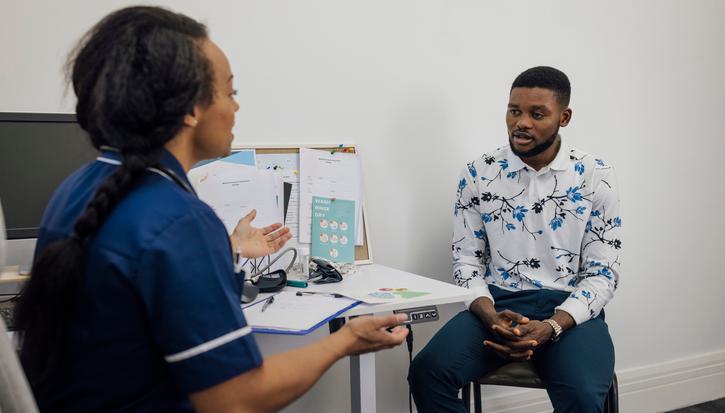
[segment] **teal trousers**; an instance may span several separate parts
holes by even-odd
[[[453,317],[416,356],[411,364],[408,379],[418,412],[466,412],[466,407],[458,395],[458,390],[471,381],[488,373],[509,362],[482,345],[484,340],[496,338],[472,312],[465,310]],[[532,359],[540,376],[545,382],[550,399],[556,412],[602,412],[606,396],[612,380],[614,368],[614,349],[602,311],[598,317],[583,323],[565,332],[557,342],[550,342],[535,351]],[[532,290],[511,292],[490,286],[497,312],[507,309],[523,314],[533,320],[542,320],[550,317],[556,307],[568,297],[568,292],[545,290]]]

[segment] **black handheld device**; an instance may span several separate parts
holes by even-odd
[[[313,282],[317,284],[330,283],[338,282],[342,281],[342,276],[338,270],[330,263],[322,259],[316,258],[311,258],[312,263],[311,267],[310,278],[315,280]]]

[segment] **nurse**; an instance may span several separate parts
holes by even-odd
[[[278,251],[291,235],[279,224],[259,229],[252,226],[254,212],[241,220],[230,238],[215,213],[197,197],[185,174],[198,161],[228,154],[233,137],[231,132],[237,108],[229,63],[221,49],[208,38],[205,26],[183,15],[155,7],[131,7],[110,14],[91,29],[69,59],[70,76],[77,99],[76,113],[80,124],[102,155],[70,176],[60,185],[46,209],[38,240],[33,271],[17,309],[16,322],[22,333],[21,360],[42,411],[72,412],[87,411],[190,411],[209,412],[278,410],[303,394],[335,361],[347,355],[379,350],[401,344],[407,333],[406,329],[385,330],[403,321],[403,316],[355,318],[334,334],[306,347],[263,360],[239,306],[241,287],[233,272],[232,251],[240,251],[244,257],[256,258]]]

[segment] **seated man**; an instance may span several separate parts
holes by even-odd
[[[618,283],[621,250],[619,200],[613,168],[600,159],[569,146],[558,134],[559,128],[567,126],[573,116],[569,105],[570,83],[565,74],[551,67],[535,67],[520,74],[512,83],[506,118],[510,144],[485,155],[464,167],[459,180],[454,215],[454,233],[452,245],[454,279],[457,284],[474,290],[477,298],[443,327],[413,361],[409,378],[418,412],[465,412],[465,406],[456,394],[463,385],[511,361],[532,359],[557,412],[601,412],[613,376],[614,350],[602,309],[611,299]]]

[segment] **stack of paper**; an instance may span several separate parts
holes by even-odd
[[[330,295],[316,294],[306,294],[299,296],[291,291],[284,291],[274,296],[274,301],[262,311],[266,300],[259,301],[250,306],[245,307],[243,311],[248,324],[252,327],[255,332],[286,334],[306,334],[340,315],[361,302],[344,297],[335,297]]]
[[[280,176],[281,180],[285,183],[291,185],[286,214],[283,218],[284,225],[289,228],[292,237],[285,245],[283,249],[292,248],[308,247],[308,245],[300,243],[298,238],[299,226],[298,220],[299,204],[299,153],[288,153],[280,154],[274,153],[272,154],[256,154],[256,166],[260,169],[273,172]],[[292,254],[286,254],[270,267],[270,271],[287,268],[292,259]],[[273,259],[279,254],[274,254],[270,257]],[[282,198],[287,201],[287,194]]]
[[[190,182],[197,192],[200,199],[209,204],[225,225],[227,232],[231,234],[240,219],[255,208],[258,214],[252,224],[256,227],[262,227],[283,221],[283,187],[281,178],[275,173],[237,162],[240,155],[236,154],[227,159],[223,159],[205,164],[192,169],[188,175]]]

